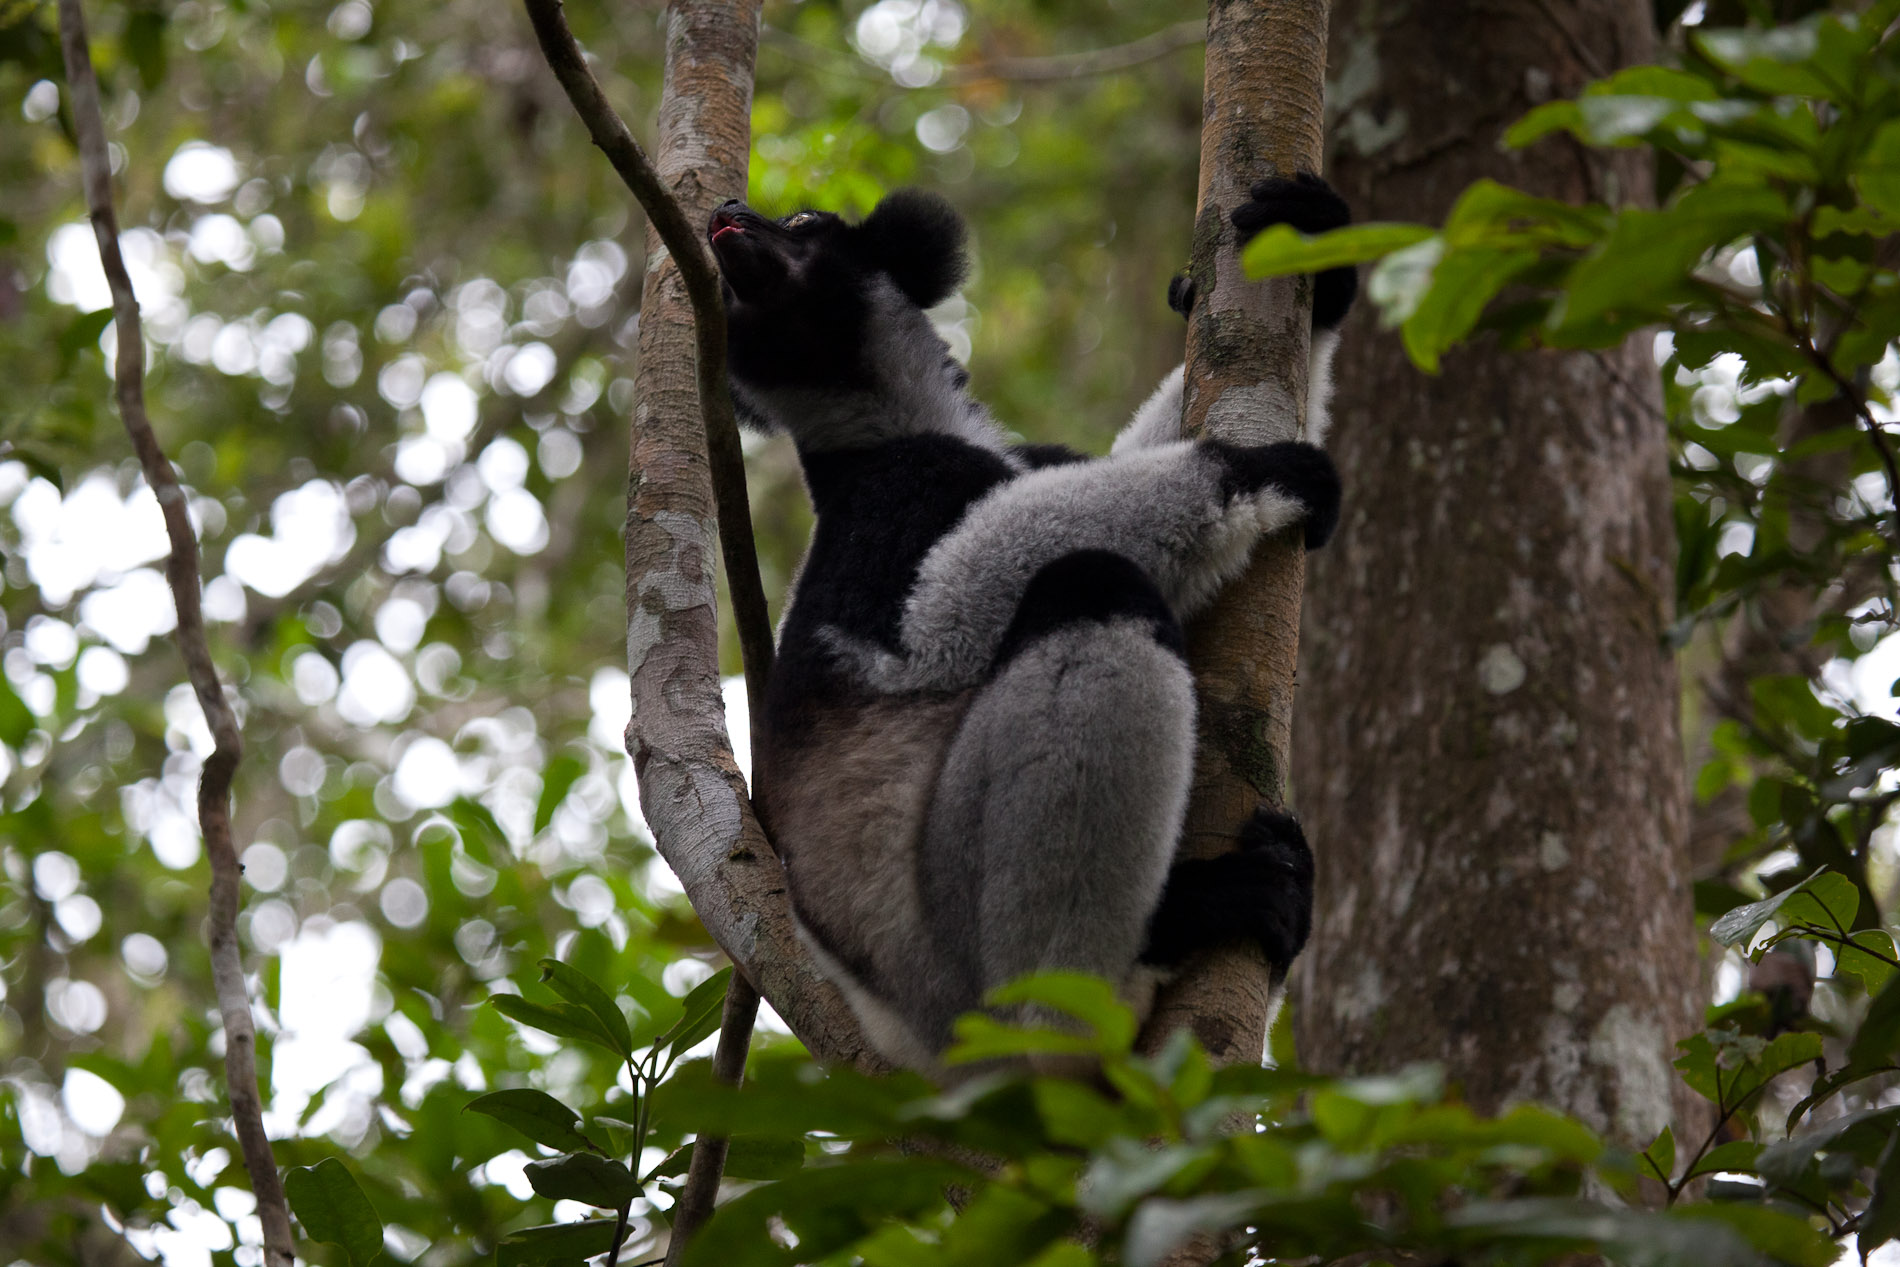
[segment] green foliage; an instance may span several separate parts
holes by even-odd
[[[331,1157],[312,1167],[291,1169],[283,1175],[284,1191],[293,1211],[309,1239],[343,1246],[352,1264],[367,1266],[383,1252],[383,1222],[344,1164]]]

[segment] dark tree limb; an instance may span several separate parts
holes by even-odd
[[[262,1116],[255,1061],[256,1037],[237,938],[236,921],[241,895],[241,871],[232,837],[229,805],[232,782],[242,751],[241,733],[211,657],[202,611],[198,550],[184,492],[150,425],[143,393],[144,353],[140,311],[119,245],[108,150],[80,0],[59,0],[60,34],[88,211],[112,295],[117,343],[115,382],[119,411],[144,475],[161,509],[171,550],[165,569],[177,612],[176,641],[216,746],[203,765],[198,792],[198,817],[212,873],[209,909],[209,944],[226,1045],[226,1078],[235,1130],[258,1204],[267,1267],[293,1267],[294,1247],[289,1211]]]

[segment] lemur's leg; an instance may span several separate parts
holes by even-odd
[[[1001,648],[993,677],[968,710],[941,774],[925,837],[921,895],[933,935],[960,949],[969,988],[962,1007],[975,1006],[983,990],[1036,970],[1067,969],[1122,979],[1137,961],[1174,852],[1192,769],[1194,698],[1177,623],[1161,593],[1134,564],[1119,555],[1083,550],[1043,566],[1027,588]],[[953,1010],[939,1018],[945,1036]]]
[[[1242,247],[1266,227],[1283,222],[1308,235],[1347,226],[1351,221],[1350,208],[1321,178],[1304,172],[1291,179],[1271,178],[1254,183],[1248,201],[1230,213]],[[1323,271],[1315,278],[1310,349],[1305,439],[1322,446],[1329,423],[1333,357],[1338,345],[1338,327],[1348,313],[1357,295],[1357,269],[1347,266]],[[1164,379],[1155,393],[1142,405],[1114,443],[1112,452],[1119,453],[1180,439],[1182,372],[1179,368]],[[1196,285],[1185,273],[1170,282],[1169,305],[1185,318],[1196,299]]]
[[[921,566],[902,620],[903,655],[863,668],[884,690],[961,689],[981,680],[1032,576],[1050,561],[1076,550],[1107,550],[1129,559],[1147,575],[1176,614],[1186,618],[1240,572],[1260,534],[1302,523],[1309,546],[1324,542],[1336,519],[1339,493],[1336,473],[1323,451],[1295,442],[1247,449],[1211,442],[1177,444],[1090,462],[1039,469],[1003,485],[973,506],[962,521],[934,547]]]

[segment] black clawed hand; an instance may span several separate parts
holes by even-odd
[[[1350,208],[1322,177],[1303,171],[1291,177],[1269,177],[1251,185],[1249,199],[1229,215],[1238,232],[1238,245],[1243,247],[1266,228],[1276,224],[1287,224],[1304,234],[1318,234],[1351,224]],[[1320,272],[1315,281],[1313,301],[1313,328],[1330,331],[1341,323],[1357,298],[1357,270],[1347,266]],[[1167,297],[1171,308],[1185,317],[1190,313],[1196,297],[1196,285],[1191,275],[1184,273],[1171,280]]]

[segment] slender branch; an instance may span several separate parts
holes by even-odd
[[[763,700],[773,658],[774,647],[752,531],[738,428],[727,385],[725,312],[718,278],[706,247],[635,138],[603,94],[563,16],[561,0],[523,0],[544,56],[593,139],[638,201],[678,267],[693,308],[697,358],[697,381],[718,514],[720,540],[744,664],[748,698],[755,706]]]
[[[143,393],[143,338],[139,308],[119,245],[108,150],[80,0],[59,0],[60,33],[88,210],[112,296],[117,344],[115,380],[119,411],[145,477],[161,509],[170,545],[166,573],[177,611],[176,641],[216,746],[203,765],[198,792],[198,816],[212,873],[209,909],[211,961],[226,1043],[226,1078],[235,1129],[258,1204],[267,1267],[293,1267],[294,1245],[288,1208],[261,1112],[255,1064],[256,1037],[236,933],[241,877],[230,824],[230,789],[243,747],[237,720],[224,693],[208,644],[203,617],[197,543],[182,488],[150,425]]]
[[[1798,350],[1812,362],[1833,384],[1838,392],[1849,404],[1880,458],[1888,484],[1890,501],[1895,504],[1889,515],[1900,517],[1900,464],[1879,421],[1875,418],[1858,386],[1845,376],[1815,344],[1811,336],[1806,331],[1797,331]]]
[[[726,1161],[728,1141],[725,1137],[701,1136],[695,1143],[685,1184],[671,1214],[671,1237],[666,1258],[667,1267],[678,1267],[690,1239],[710,1215]],[[725,998],[721,1031],[711,1070],[716,1080],[737,1086],[743,1074],[749,1042],[761,997],[742,972],[735,970]]]
[[[1004,57],[948,66],[934,86],[996,80],[1023,83],[1060,83],[1128,70],[1204,42],[1205,21],[1195,19],[1179,22],[1125,44],[1099,49],[1039,57]],[[762,42],[807,65],[861,79],[889,83],[889,76],[858,58],[834,52],[767,25],[761,32]]]

